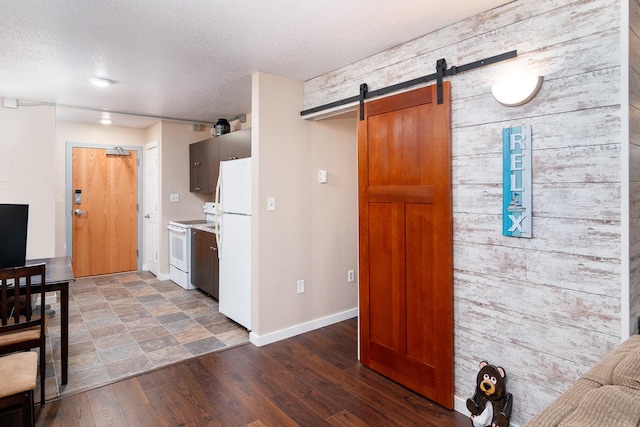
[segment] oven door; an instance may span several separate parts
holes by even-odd
[[[186,228],[170,225],[168,226],[169,232],[169,237],[170,255],[169,264],[174,267],[184,272],[188,272],[188,231],[190,231]]]

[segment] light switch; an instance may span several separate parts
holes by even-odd
[[[179,202],[179,194],[173,193],[171,194],[170,195],[170,202],[175,203],[175,202]]]
[[[267,200],[267,211],[275,211],[275,197],[268,197]]]
[[[322,183],[327,183],[327,171],[325,170],[320,170],[319,173],[318,178],[319,176],[319,182]]]

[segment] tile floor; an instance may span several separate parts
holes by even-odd
[[[131,272],[78,279],[70,285],[69,317],[69,361],[68,384],[63,387],[60,383],[60,322],[58,304],[54,303],[51,308],[57,312],[49,322],[47,357],[47,378],[45,388],[47,400],[90,389],[205,353],[248,342],[248,331],[219,313],[217,301],[196,290],[187,291],[170,281],[160,281],[150,272]]]

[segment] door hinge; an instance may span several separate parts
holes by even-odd
[[[360,121],[364,121],[364,102],[367,96],[368,89],[368,85],[366,83],[362,83],[360,86],[359,105],[360,117]]]
[[[443,57],[442,59],[437,60],[436,64],[437,84],[437,104],[439,105],[443,103],[443,77],[447,69],[447,65],[446,61]]]

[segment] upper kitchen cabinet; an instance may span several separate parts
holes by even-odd
[[[219,136],[195,143],[189,145],[190,169],[190,191],[197,193],[210,194],[215,191],[219,170],[219,162],[225,160],[244,158],[251,157],[251,128],[223,134]]]
[[[189,147],[190,169],[190,191],[200,193],[209,194],[213,193],[218,175],[219,160],[218,158],[217,141],[212,138],[192,144]]]
[[[218,142],[218,155],[219,161],[251,157],[251,128],[223,134],[213,139]]]

